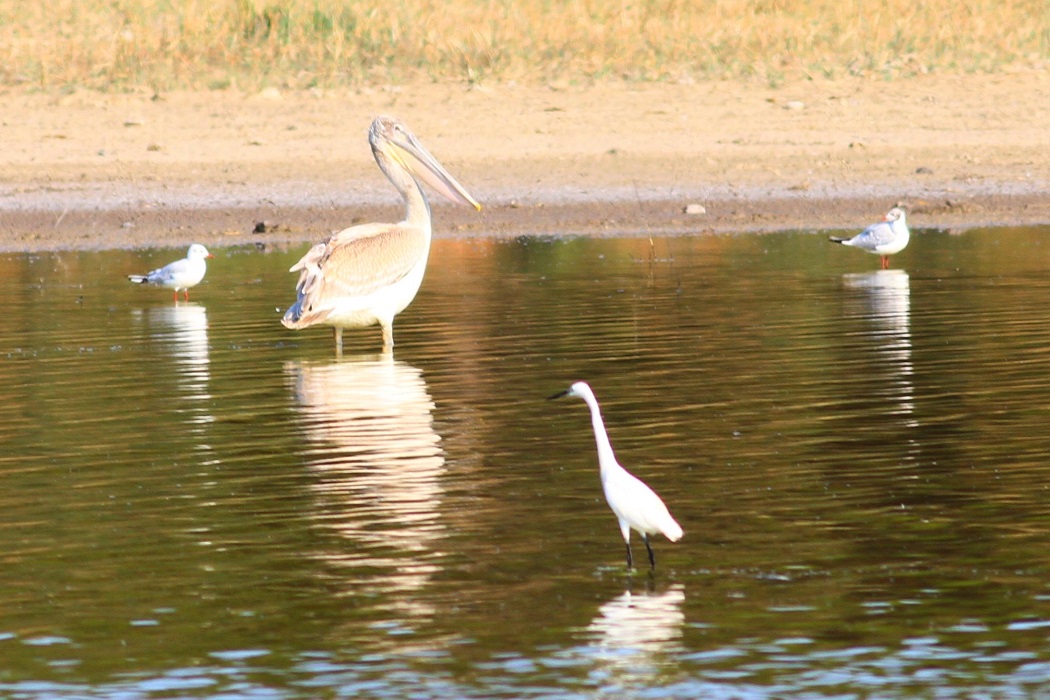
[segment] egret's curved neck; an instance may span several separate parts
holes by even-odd
[[[598,454],[600,468],[603,474],[614,465],[617,464],[615,458],[612,447],[607,434],[598,404],[594,398],[590,396],[583,396],[590,409],[592,422]]]
[[[428,200],[418,181],[398,162],[376,153],[376,159],[381,169],[402,196],[406,206],[405,223],[419,227],[429,239],[431,232],[431,212]]]

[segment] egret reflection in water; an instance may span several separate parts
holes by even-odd
[[[675,584],[662,593],[633,593],[629,590],[602,605],[587,629],[593,636],[595,645],[598,649],[596,663],[609,677],[606,681],[619,686],[642,687],[657,678],[663,655],[669,655],[676,651],[682,635],[685,618],[682,608],[685,600],[682,584]]]
[[[323,556],[354,589],[369,588],[382,595],[377,597],[421,616],[432,610],[415,602],[411,593],[425,586],[438,570],[444,531],[440,510],[443,494],[441,479],[446,467],[440,439],[433,426],[433,404],[420,369],[394,360],[390,353],[384,355],[322,363],[288,363],[285,370],[293,382],[308,446],[305,457],[315,477],[311,487],[317,500],[316,516],[321,524],[351,543]]]

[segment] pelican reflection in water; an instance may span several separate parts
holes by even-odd
[[[385,352],[393,348],[393,318],[412,302],[422,282],[428,258],[432,234],[430,206],[420,182],[454,202],[482,208],[473,198],[422,145],[403,123],[392,117],[379,116],[373,121],[369,133],[369,140],[376,163],[401,194],[406,206],[406,218],[398,224],[371,223],[354,226],[336,233],[326,242],[313,246],[289,271],[300,271],[296,301],[285,313],[282,322],[286,327],[297,330],[316,325],[328,325],[334,328],[337,351],[342,349],[342,329],[381,325]]]
[[[446,533],[439,512],[444,493],[441,481],[446,466],[438,435],[433,426],[433,404],[420,369],[395,361],[390,353],[329,363],[288,363],[285,369],[295,388],[303,428],[309,441],[305,460],[312,474],[317,522],[354,544],[320,555],[350,588],[375,594],[379,607],[397,608],[415,615],[428,615],[433,612],[415,596],[440,569],[438,562],[444,555],[440,544]]]

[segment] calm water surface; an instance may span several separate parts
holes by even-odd
[[[348,354],[336,360],[329,331],[288,332],[278,322],[295,286],[287,268],[306,248],[264,253],[248,247],[220,250],[190,303],[172,303],[168,292],[129,285],[124,275],[174,260],[181,250],[0,256],[5,311],[0,318],[0,695],[7,697],[705,697],[1029,697],[1050,691],[1050,232],[1019,229],[921,233],[890,271],[877,271],[878,259],[805,233],[661,239],[438,241],[421,294],[397,322],[394,358],[379,356],[379,329],[347,333]],[[586,405],[543,400],[578,378],[590,381],[601,403],[619,459],[659,491],[687,532],[680,544],[654,539],[658,570],[628,572],[615,519],[602,499]]]

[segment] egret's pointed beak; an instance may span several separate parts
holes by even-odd
[[[469,205],[480,211],[481,206],[465,189],[411,134],[404,133],[401,137],[388,143],[393,147],[392,155],[416,177],[435,191],[454,202]]]
[[[570,390],[567,389],[547,397],[547,400],[553,400],[568,395]]]

